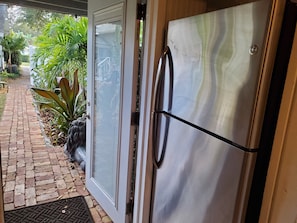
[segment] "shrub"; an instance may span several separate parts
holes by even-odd
[[[84,87],[87,72],[86,70],[87,48],[87,18],[83,17],[76,19],[71,16],[64,16],[63,18],[57,19],[47,24],[44,28],[41,35],[39,35],[34,43],[36,48],[32,58],[36,66],[34,70],[38,76],[34,82],[42,84],[38,87],[53,89],[55,86],[55,80],[59,75],[63,74],[63,77],[69,78],[65,72],[67,70],[71,73],[78,69],[79,69],[79,81]],[[42,79],[42,82],[41,82],[37,79]]]
[[[7,62],[8,67],[10,70],[10,72],[12,72],[11,67],[12,64],[20,65],[20,51],[24,49],[26,45],[26,42],[24,37],[22,33],[15,33],[11,31],[11,32],[7,34],[2,38],[0,38],[0,44],[2,45],[4,53],[5,59]]]
[[[16,72],[11,72],[13,73],[8,72],[9,70],[8,71],[4,71],[0,73],[0,79],[2,80],[11,79],[15,79],[19,77],[20,77],[20,75],[18,71]],[[12,70],[14,71],[14,67]]]
[[[21,55],[21,62],[29,62],[29,55]]]
[[[58,91],[47,90],[33,87],[32,90],[40,96],[42,96],[46,101],[38,101],[36,102],[39,106],[40,109],[45,108],[49,108],[58,114],[56,121],[61,131],[63,131],[66,135],[71,122],[82,116],[85,112],[85,106],[86,102],[83,88],[79,88],[78,75],[77,69],[74,73],[73,83],[71,86],[67,78],[60,78],[58,81]]]

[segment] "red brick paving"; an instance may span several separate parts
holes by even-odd
[[[96,223],[107,222],[112,222],[104,211],[89,193],[85,187],[85,175],[78,165],[69,163],[61,147],[54,147],[45,143],[45,139],[41,129],[39,120],[33,103],[33,99],[29,87],[29,76],[24,76],[20,78],[9,82],[9,89],[7,95],[5,108],[0,123],[0,144],[3,176],[4,202],[5,211],[64,198],[72,197],[80,195],[84,196],[94,220]]]

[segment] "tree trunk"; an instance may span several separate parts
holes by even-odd
[[[10,71],[10,73],[12,73],[12,69],[11,62],[12,54],[9,50],[8,64],[8,67]]]

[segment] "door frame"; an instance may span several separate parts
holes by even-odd
[[[147,0],[146,17],[146,25],[144,35],[143,62],[143,66],[142,70],[144,74],[141,81],[141,91],[140,114],[138,138],[137,157],[135,187],[134,207],[133,218],[133,223],[137,223],[140,222],[145,223],[149,222],[150,206],[150,193],[152,185],[152,172],[153,168],[151,154],[150,155],[151,147],[150,136],[151,116],[153,89],[158,60],[162,52],[165,21],[166,1],[152,0]]]
[[[297,108],[296,104],[297,100],[296,82],[297,78],[297,68],[296,64],[297,54],[297,25],[296,27],[295,36],[289,63],[285,87],[281,104],[272,152],[264,193],[263,201],[260,218],[260,222],[276,222],[280,220],[282,222],[289,222],[294,221],[296,215],[293,203],[297,196],[296,190],[294,189],[297,181],[293,173],[296,168],[296,135],[297,129],[295,124],[297,121]]]
[[[103,201],[98,201],[115,222],[128,222],[131,216],[127,210],[127,205],[130,201],[130,194],[132,174],[132,165],[134,134],[136,126],[131,125],[132,113],[136,111],[136,99],[138,60],[138,51],[136,50],[137,22],[136,18],[137,0],[103,0],[99,2],[93,1],[89,2],[88,7],[88,67],[88,83],[92,83],[93,78],[95,49],[95,25],[115,21],[114,15],[119,19],[117,11],[120,5],[122,6],[122,12],[121,17],[123,30],[122,39],[123,43],[122,50],[122,75],[121,98],[126,102],[120,101],[125,108],[120,108],[121,114],[119,129],[120,135],[118,159],[117,189],[116,194],[115,203],[113,204],[106,199]],[[94,100],[93,96],[94,86],[93,83],[88,88],[87,113],[90,118],[87,122],[87,136],[91,145],[87,145],[87,164],[90,171],[93,162],[91,149],[93,140],[93,122],[91,121],[93,117]],[[91,187],[92,175],[86,171],[86,185]],[[106,12],[103,16],[97,13]],[[94,195],[94,185],[92,185],[92,191]],[[129,125],[129,130],[123,128]]]

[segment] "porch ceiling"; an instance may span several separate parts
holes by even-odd
[[[13,4],[26,7],[30,7],[44,9],[50,10],[58,12],[77,15],[82,16],[87,16],[87,8],[88,0],[0,0],[0,3]]]

